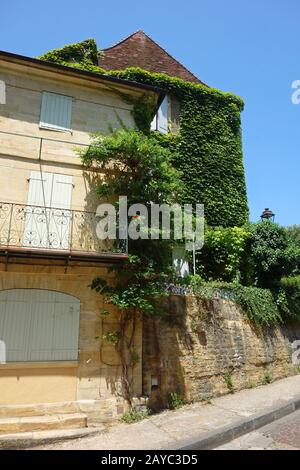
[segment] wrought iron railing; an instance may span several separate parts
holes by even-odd
[[[102,240],[97,237],[96,228],[100,218],[93,212],[81,211],[59,208],[53,208],[5,202],[0,203],[0,248],[6,247],[61,250],[73,252],[83,252],[92,254],[111,253],[126,253],[127,249],[127,244],[125,240],[120,241],[116,240]]]

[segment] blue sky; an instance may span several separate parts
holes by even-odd
[[[15,0],[1,4],[0,49],[34,57],[50,49],[92,37],[96,39],[99,47],[107,47],[141,28],[208,84],[224,91],[231,91],[244,98],[246,105],[242,117],[244,154],[249,202],[251,210],[251,220],[257,220],[264,207],[271,207],[276,214],[276,221],[285,225],[300,223],[299,211],[300,199],[299,171],[300,123],[300,105],[293,105],[291,101],[291,83],[300,78],[299,30],[300,10],[300,0],[204,0],[168,1],[116,0],[108,2],[92,0],[78,1],[53,0],[44,4],[36,0]]]

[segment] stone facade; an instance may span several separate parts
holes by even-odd
[[[166,406],[168,393],[175,392],[183,396],[190,401],[206,400],[212,397],[228,393],[231,381],[235,390],[251,387],[295,373],[295,367],[292,363],[292,352],[291,343],[296,339],[300,339],[300,325],[285,326],[281,325],[261,328],[257,327],[250,323],[246,317],[235,304],[224,300],[202,301],[190,296],[175,296],[168,297],[169,322],[160,319],[144,321],[143,334],[143,392],[150,396],[150,405],[155,408]]]
[[[121,367],[114,347],[102,340],[103,333],[115,329],[118,322],[117,313],[106,305],[111,314],[102,318],[100,312],[104,307],[103,298],[88,287],[97,275],[109,279],[108,268],[111,259],[89,245],[90,252],[83,253],[83,247],[79,258],[72,252],[62,248],[59,254],[54,249],[24,248],[24,228],[20,221],[28,198],[31,171],[72,176],[72,189],[70,210],[93,214],[99,202],[93,190],[96,182],[106,177],[97,172],[85,170],[76,151],[89,145],[91,131],[107,133],[123,124],[129,128],[134,126],[132,107],[124,97],[129,95],[134,99],[148,93],[158,101],[158,92],[128,83],[110,82],[92,74],[76,72],[72,69],[57,70],[55,65],[11,55],[0,54],[0,81],[5,84],[5,97],[0,104],[0,253],[0,292],[15,289],[34,289],[54,291],[70,295],[80,300],[79,348],[78,359],[74,361],[7,362],[0,365],[0,415],[9,417],[41,414],[82,412],[88,416],[88,423],[112,420],[126,409],[120,390],[121,376]],[[43,91],[72,97],[72,112],[71,129],[65,131],[41,128],[40,124],[42,95]],[[141,361],[129,371],[134,396],[141,396]],[[135,350],[141,357],[141,325],[136,325]],[[7,217],[6,208],[16,207],[16,217]],[[114,262],[121,262],[126,255],[114,254]],[[15,242],[7,233],[17,234]],[[4,225],[9,220],[9,228]],[[82,238],[87,234],[81,232]]]
[[[10,405],[32,405],[33,409],[44,403],[52,403],[55,409],[61,403],[65,403],[62,407],[63,412],[80,411],[87,413],[90,423],[99,421],[104,422],[110,421],[123,413],[126,408],[121,395],[121,371],[119,359],[112,345],[102,340],[103,333],[115,329],[118,324],[117,314],[113,308],[108,305],[104,305],[103,297],[96,293],[92,292],[88,286],[96,276],[108,277],[105,266],[100,267],[91,263],[88,267],[79,263],[73,263],[65,273],[64,262],[35,262],[25,259],[12,259],[6,268],[4,264],[0,264],[0,290],[21,288],[54,290],[75,296],[80,299],[80,313],[79,350],[78,361],[68,362],[12,363],[0,364],[0,407]],[[141,396],[141,361],[130,370],[129,376],[131,380],[134,395]],[[142,337],[140,324],[138,323],[134,343],[135,350],[141,355]],[[111,313],[104,318],[100,316],[100,312],[104,307]]]

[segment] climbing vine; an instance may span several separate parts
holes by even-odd
[[[138,68],[131,68],[115,71],[107,71],[97,66],[96,42],[91,39],[80,43],[53,50],[40,57],[40,59],[58,63],[97,73],[160,87],[179,100],[181,109],[180,116],[180,131],[174,136],[158,136],[160,143],[174,152],[173,165],[181,171],[184,188],[183,201],[187,203],[201,203],[205,205],[206,220],[209,226],[242,226],[248,219],[248,210],[243,161],[240,119],[240,115],[244,105],[240,98],[230,93],[224,93],[216,89],[200,84],[195,84],[161,73],[154,73]],[[137,127],[144,132],[149,132],[152,114],[152,110],[146,102],[138,102],[133,107],[133,112]]]

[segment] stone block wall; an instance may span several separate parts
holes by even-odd
[[[204,301],[191,296],[180,296],[172,295],[167,299],[169,315],[168,321],[160,319],[149,319],[144,322],[143,329],[143,393],[150,396],[149,404],[154,408],[167,406],[167,397],[170,392],[176,392],[190,401],[206,400],[212,397],[228,393],[230,380],[235,390],[248,388],[296,373],[296,369],[292,362],[292,342],[300,337],[300,325],[280,325],[261,328],[252,324],[236,305],[231,302],[222,300]]]

